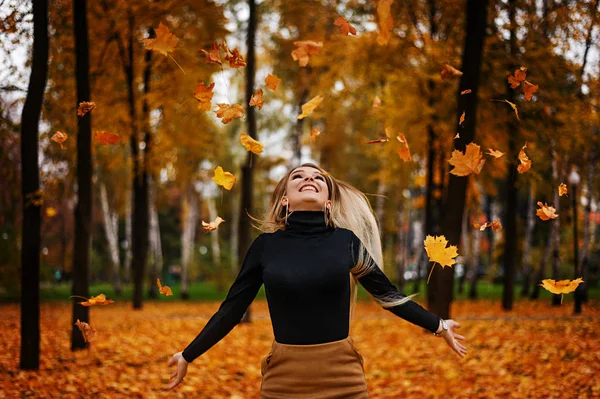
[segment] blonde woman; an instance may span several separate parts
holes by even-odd
[[[176,366],[169,389],[178,385],[186,375],[188,364],[218,342],[238,324],[260,288],[264,284],[275,338],[269,353],[262,361],[261,399],[308,398],[368,398],[362,357],[348,335],[358,281],[386,310],[439,336],[462,358],[467,350],[458,340],[465,339],[453,330],[461,326],[453,320],[442,320],[399,292],[382,271],[383,264],[379,230],[368,200],[363,193],[346,183],[337,180],[316,165],[304,164],[289,171],[279,182],[274,191],[266,217],[260,226],[262,233],[254,241],[248,251],[240,271],[225,300],[200,333],[184,350],[173,355],[167,365]]]

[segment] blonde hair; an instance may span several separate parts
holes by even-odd
[[[330,225],[349,229],[360,239],[359,256],[350,272],[350,320],[352,316],[357,296],[357,279],[367,274],[375,267],[379,267],[383,273],[384,269],[381,240],[379,229],[373,210],[365,194],[351,185],[334,177],[313,163],[305,163],[299,166],[318,169],[325,178],[329,193],[329,199],[332,203]],[[285,230],[285,209],[282,204],[282,199],[285,195],[287,183],[290,176],[298,167],[295,167],[289,170],[278,183],[273,192],[264,220],[251,218],[259,224],[254,226],[263,232],[274,232],[278,230]],[[382,306],[388,308],[403,304],[411,300],[412,295],[407,297],[393,293],[388,295],[376,297],[370,294],[372,298]]]

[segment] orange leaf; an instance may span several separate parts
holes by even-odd
[[[558,190],[559,196],[562,196],[567,194],[567,187],[565,183],[560,183]]]
[[[229,61],[230,67],[235,68],[243,67],[247,65],[245,61],[241,55],[239,54],[239,50],[234,48],[233,52],[230,52],[225,43],[222,45],[226,52],[225,60]]]
[[[525,144],[521,149],[518,155],[518,159],[520,163],[517,167],[518,172],[520,173],[524,173],[528,171],[531,167],[532,162],[528,157],[525,152],[525,148],[527,147],[527,143],[525,143]]]
[[[45,212],[47,217],[51,218],[55,216],[56,216],[57,212],[55,208],[51,207],[47,207]]]
[[[213,90],[215,83],[211,83],[210,86],[205,86],[203,82],[197,84],[196,89],[194,93],[194,97],[199,101],[198,106],[198,110],[211,111],[211,101],[214,95]]]
[[[215,113],[218,118],[222,118],[222,124],[226,124],[230,122],[235,118],[241,118],[244,114],[244,109],[241,105],[237,104],[232,105],[224,104],[218,104],[219,108]]]
[[[312,129],[311,127],[310,136],[311,142],[315,143],[314,142],[316,141],[317,135],[318,137],[321,133],[319,129],[315,127],[313,127]]]
[[[88,307],[88,306],[99,305],[107,305],[115,302],[113,301],[115,300],[107,300],[105,295],[103,294],[99,294],[99,295],[94,297],[94,296],[90,297],[87,301],[83,302],[79,302],[80,305]]]
[[[494,232],[495,232],[502,229],[502,226],[500,220],[495,220],[491,222],[487,222],[482,225],[476,222],[473,223],[473,226],[481,231],[484,231],[487,227],[491,227]]]
[[[453,150],[451,158],[447,161],[455,167],[449,172],[452,174],[458,176],[467,176],[473,173],[479,174],[480,173],[485,162],[485,159],[482,159],[482,154],[480,151],[480,146],[473,143],[471,143],[466,146],[466,150],[464,154],[458,150]]]
[[[221,223],[225,220],[220,217],[218,215],[217,218],[215,220],[208,223],[202,221],[202,225],[204,229],[205,230],[209,232],[216,230]]]
[[[201,49],[200,52],[203,52],[206,56],[206,62],[210,64],[211,63],[215,63],[221,65],[222,63],[220,57],[219,51],[220,47],[214,40],[211,46],[211,49],[208,51]]]
[[[89,324],[85,322],[81,322],[78,318],[75,324],[79,329],[82,333],[85,342],[89,342],[93,340],[95,338],[96,330],[89,325]]]
[[[240,135],[240,140],[242,144],[245,148],[246,150],[258,155],[259,154],[263,152],[263,144],[257,141],[247,134],[244,133]]]
[[[159,278],[157,278],[157,285],[159,289],[159,293],[163,294],[167,296],[172,296],[173,294],[171,288],[168,286],[162,286],[162,285]]]
[[[218,185],[223,186],[226,190],[231,190],[236,180],[235,176],[229,172],[225,172],[220,165],[214,170],[215,176],[214,174],[213,181]]]
[[[449,78],[462,76],[463,74],[464,73],[448,64],[444,64],[442,68],[441,75],[441,79],[443,80]]]
[[[260,88],[257,92],[252,95],[249,104],[249,106],[255,106],[259,108],[257,109],[261,109],[264,104],[263,96],[263,92]]]
[[[574,292],[577,288],[580,283],[584,282],[583,278],[578,278],[574,280],[563,280],[557,281],[550,279],[544,279],[540,285],[541,286],[550,292],[554,294],[566,294]]]
[[[298,118],[296,119],[302,119],[305,117],[310,115],[322,101],[324,99],[319,95],[317,95],[308,102],[302,105],[302,113],[296,117]]]
[[[267,88],[273,91],[276,91],[280,82],[280,79],[275,75],[273,75],[269,74],[265,79],[265,84]]]
[[[401,144],[405,145],[399,149],[398,152],[400,158],[406,162],[408,162],[412,160],[408,143],[404,135],[400,133],[397,137],[397,139]]]
[[[96,142],[97,140],[100,144],[107,145],[115,145],[120,143],[121,139],[120,135],[106,131],[95,131],[94,135]]]
[[[547,221],[551,219],[556,219],[559,215],[555,213],[556,209],[553,207],[548,205],[538,201],[537,205],[541,208],[536,211],[536,215],[543,221]]]
[[[391,5],[395,0],[379,0],[377,6],[378,24],[379,32],[378,30],[377,43],[380,45],[387,45],[391,37],[391,30],[393,27],[393,19],[391,15]]]
[[[79,105],[77,110],[78,116],[83,116],[87,113],[96,108],[96,103],[94,102],[81,102]]]
[[[494,150],[490,148],[488,150],[489,152],[485,154],[495,157],[497,159],[503,156],[504,154],[504,153],[497,150]]]
[[[175,35],[171,33],[169,29],[161,23],[159,23],[159,27],[155,29],[156,37],[149,39],[143,39],[143,41],[147,50],[153,50],[158,52],[166,56],[170,53],[174,51],[177,44],[179,40]]]
[[[68,137],[66,133],[59,131],[57,131],[51,138],[51,140],[56,142],[61,145],[61,149],[64,149],[63,142],[65,142],[66,141]]]
[[[472,91],[471,89],[467,89],[463,91],[461,91],[461,95],[463,95],[471,93]]]
[[[342,34],[348,36],[349,33],[353,35],[356,35],[356,29],[346,21],[343,17],[339,16],[338,16],[336,20],[334,21],[334,25],[339,26]]]
[[[515,70],[514,76],[509,76],[508,81],[513,89],[517,87],[525,80],[526,76],[527,68],[523,67],[518,68],[520,69]]]
[[[448,242],[445,236],[433,236],[427,235],[424,241],[424,246],[430,262],[438,263],[443,269],[446,265],[450,267],[456,263],[455,259],[458,255],[457,250],[457,246],[453,246],[446,247]],[[428,282],[433,270],[432,266],[427,282]]]
[[[322,49],[323,43],[309,40],[303,41],[295,41],[294,43],[297,47],[291,54],[294,60],[299,62],[299,66],[303,67],[307,65],[310,59],[310,55],[314,55],[319,54]]]
[[[526,80],[525,80],[522,87],[524,92],[524,98],[527,102],[531,100],[534,93],[536,93],[539,88],[539,86],[531,83]]]
[[[463,112],[459,119],[459,125],[461,125],[462,126],[464,122],[465,118],[465,111],[463,111]]]
[[[387,138],[383,139],[377,139],[368,141],[367,144],[377,144],[382,143],[389,142],[389,139]]]

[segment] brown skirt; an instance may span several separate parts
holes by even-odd
[[[351,338],[348,337],[342,340],[322,344],[306,345],[294,345],[282,344],[274,341],[268,355],[262,359],[261,366],[262,379],[260,399],[364,399],[368,398],[367,386],[364,371],[364,361],[362,356],[355,347]]]

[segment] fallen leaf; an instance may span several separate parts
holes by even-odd
[[[505,102],[510,105],[515,113],[516,116],[518,120],[520,120],[518,112],[518,108],[517,108],[516,104],[513,103],[505,99],[503,100],[495,100],[493,101]]]
[[[322,49],[323,43],[309,40],[303,41],[295,41],[294,43],[297,47],[291,54],[294,60],[299,62],[299,66],[303,67],[307,65],[310,59],[310,55],[314,55],[319,54]]]
[[[211,63],[215,63],[221,65],[222,63],[221,59],[220,58],[220,52],[219,54],[220,47],[214,40],[209,51],[202,49],[198,51],[205,53],[206,57],[206,62],[210,64]]]
[[[240,140],[242,144],[245,148],[246,150],[258,155],[259,154],[263,152],[263,144],[258,141],[257,141],[247,134],[244,133],[240,135]]]
[[[225,221],[221,217],[217,216],[215,220],[208,223],[202,221],[202,225],[204,229],[205,230],[209,232],[216,230],[221,223]]]
[[[79,329],[82,333],[85,342],[89,342],[93,340],[94,339],[96,334],[96,330],[93,328],[87,323],[85,322],[81,322],[78,318],[75,324]]]
[[[265,79],[265,84],[267,88],[273,91],[276,91],[280,82],[280,80],[277,76],[269,74]]]
[[[431,269],[427,282],[428,283],[436,262],[443,268],[446,266],[450,267],[456,263],[455,259],[458,255],[457,250],[457,246],[452,245],[446,248],[448,242],[445,236],[435,236],[427,235],[424,241],[424,246],[430,262],[435,262]]]
[[[100,295],[90,297],[87,301],[83,302],[79,302],[80,305],[88,307],[90,306],[97,305],[107,305],[115,302],[113,301],[115,300],[108,300],[104,294],[98,294]],[[72,296],[70,297],[74,297],[76,296]]]
[[[242,56],[237,48],[230,52],[225,43],[222,45],[226,52],[225,60],[229,61],[230,67],[235,68],[243,67],[247,65],[246,62]]]
[[[159,289],[159,293],[163,294],[167,296],[173,296],[173,294],[171,288],[168,286],[162,286],[162,285],[159,278],[157,278],[157,285]]]
[[[451,157],[448,162],[455,167],[449,172],[452,174],[458,176],[467,176],[473,173],[478,174],[480,173],[485,162],[485,159],[481,159],[483,154],[480,151],[480,146],[473,143],[471,143],[466,146],[466,150],[464,154],[458,150],[453,150]]]
[[[170,53],[174,51],[177,44],[179,40],[175,35],[171,33],[167,26],[163,25],[160,21],[159,26],[155,31],[156,35],[156,38],[142,39],[146,49],[156,51],[166,56]]]
[[[525,152],[525,148],[527,147],[527,143],[525,143],[525,144],[521,149],[518,155],[518,159],[520,163],[517,167],[518,172],[520,173],[524,173],[528,171],[531,168],[532,162],[528,157]]]
[[[57,131],[51,138],[51,140],[57,142],[61,147],[61,149],[64,149],[63,143],[67,140],[68,137],[66,133],[59,131]]]
[[[263,92],[260,88],[257,92],[252,95],[249,104],[249,106],[254,106],[259,108],[257,109],[261,109],[264,104],[263,96]]]
[[[520,69],[515,70],[515,72],[513,76],[508,76],[508,82],[514,90],[516,88],[525,80],[526,76],[527,68],[523,67],[518,68]]]
[[[463,111],[463,112],[459,119],[459,125],[461,125],[462,126],[464,122],[465,118],[465,111]]]
[[[95,108],[96,108],[96,103],[94,102],[81,102],[79,105],[77,110],[78,116],[83,116]]]
[[[319,129],[315,127],[313,127],[312,129],[311,127],[310,136],[311,142],[315,143],[316,139],[321,133]]]
[[[412,160],[408,143],[404,135],[400,133],[397,137],[397,139],[401,144],[405,144],[398,151],[400,158],[406,162],[408,162]]]
[[[348,36],[349,33],[353,35],[356,35],[357,31],[356,30],[353,26],[349,24],[349,22],[339,15],[335,21],[334,20],[334,25],[339,26],[342,34]]]
[[[471,93],[472,91],[471,89],[467,89],[463,91],[461,91],[461,95],[463,95]]]
[[[544,203],[537,201],[537,205],[541,208],[536,211],[536,214],[541,220],[546,221],[558,218],[559,215],[555,213],[556,209],[555,208]]]
[[[544,279],[540,285],[541,286],[548,291],[554,294],[561,294],[561,305],[562,303],[564,294],[573,293],[577,288],[584,280],[582,278],[578,278],[574,280],[564,280],[556,281],[552,279]]]
[[[463,75],[463,74],[464,73],[448,64],[444,64],[442,68],[441,75],[441,79],[444,80],[448,78],[457,77],[459,77]]]
[[[560,183],[558,190],[559,196],[562,196],[567,194],[567,187],[565,183]]]
[[[473,223],[473,226],[481,231],[484,231],[487,227],[491,227],[494,232],[498,231],[502,229],[501,221],[499,220],[495,220],[491,222],[487,222],[482,225],[476,222]]]
[[[391,37],[391,31],[393,27],[393,19],[391,15],[391,5],[395,0],[379,0],[377,5],[378,25],[378,30],[377,43],[380,45],[387,45]]]
[[[106,131],[95,131],[94,134],[95,140],[104,145],[115,145],[121,143],[121,136],[117,134]]]
[[[217,117],[220,118],[223,124],[226,124],[230,122],[235,118],[241,118],[244,114],[244,108],[239,104],[230,105],[228,104],[217,104],[220,108],[215,112]]]
[[[523,86],[522,86],[524,93],[524,98],[527,102],[531,100],[534,93],[536,93],[539,88],[539,86],[531,83],[526,80],[523,81]]]
[[[220,165],[214,170],[215,176],[214,174],[213,180],[216,184],[221,186],[230,191],[236,181],[235,176],[229,172],[225,172]]]
[[[488,150],[489,152],[485,154],[495,157],[497,159],[505,155],[504,153],[497,150],[494,150],[490,148]]]
[[[198,106],[198,110],[209,111],[211,110],[211,101],[214,95],[213,89],[215,85],[214,82],[207,86],[206,87],[203,82],[197,84],[195,92],[193,93],[195,98],[199,101]]]
[[[302,113],[296,117],[298,118],[296,119],[302,119],[305,117],[310,115],[322,101],[323,99],[324,98],[319,95],[317,95],[308,102],[302,105]]]

